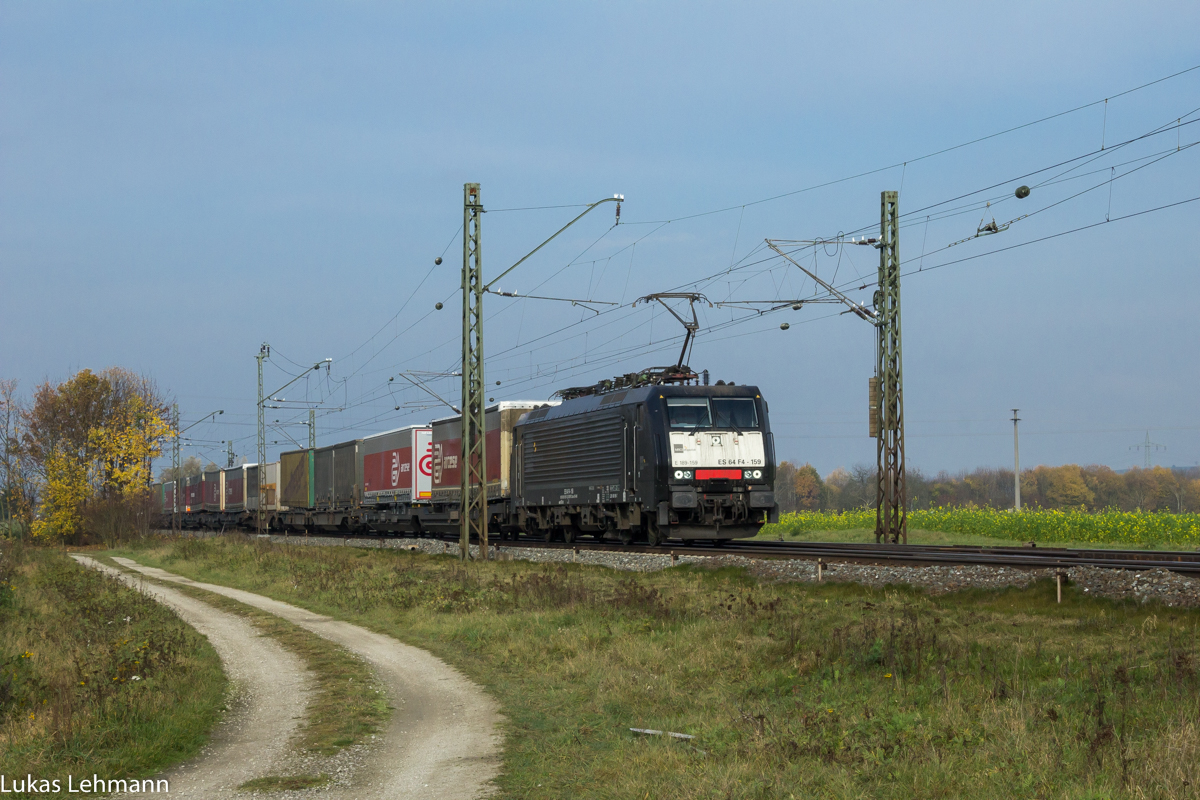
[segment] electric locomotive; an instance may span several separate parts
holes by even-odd
[[[754,536],[763,524],[779,520],[774,496],[775,456],[766,403],[756,387],[719,383],[713,386],[658,383],[611,391],[595,391],[525,413],[513,428],[509,519],[516,530],[548,540],[558,538],[570,542],[582,534],[629,543],[637,539],[656,545],[668,539],[719,541]]]

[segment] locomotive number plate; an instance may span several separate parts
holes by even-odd
[[[761,432],[707,432],[699,436],[692,433],[670,432],[672,466],[677,468],[734,467],[762,467],[765,463],[765,454]]]

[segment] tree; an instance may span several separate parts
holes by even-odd
[[[176,480],[182,477],[197,477],[201,475],[202,469],[202,463],[200,459],[193,455],[189,455],[181,464],[177,474],[174,467],[166,467],[160,470],[159,479],[163,483]]]
[[[826,497],[825,507],[827,510],[842,511],[847,507],[845,498],[846,490],[851,478],[849,472],[842,467],[838,467],[825,477]]]
[[[797,508],[801,510],[815,511],[821,508],[825,493],[825,486],[816,469],[811,464],[807,463],[795,471],[793,478],[793,494]]]
[[[0,519],[9,525],[10,533],[15,530],[22,537],[27,531],[34,502],[27,461],[21,448],[21,436],[22,410],[16,394],[18,383],[15,379],[0,380],[0,460]]]
[[[101,493],[111,497],[128,498],[145,493],[150,482],[150,465],[153,458],[161,454],[161,443],[173,433],[170,423],[158,410],[151,407],[144,398],[137,394],[131,394],[118,405],[114,406],[104,424],[90,432],[89,444],[95,454],[95,466],[100,472],[98,478]]]
[[[1138,510],[1153,510],[1154,502],[1158,492],[1157,480],[1153,470],[1146,470],[1134,466],[1125,473],[1125,484],[1128,494]]]
[[[43,453],[43,468],[45,472],[45,482],[42,491],[38,518],[32,522],[31,532],[35,540],[51,541],[56,538],[63,540],[77,536],[83,529],[83,507],[91,495],[86,466],[61,444]]]
[[[1080,466],[1072,464],[1058,467],[1039,467],[1035,470],[1042,496],[1047,506],[1051,508],[1079,508],[1091,505],[1094,500],[1094,495],[1085,483]]]
[[[23,414],[22,447],[38,473],[45,477],[49,460],[70,457],[81,463],[91,462],[92,453],[90,442],[91,431],[103,425],[113,388],[109,381],[85,369],[63,384],[52,386],[47,382],[38,387],[34,394],[33,403]]]
[[[781,511],[788,512],[797,511],[794,482],[796,473],[796,466],[790,462],[786,460],[777,464],[775,482],[775,499]]]
[[[1101,465],[1092,465],[1082,468],[1083,477],[1086,484],[1093,494],[1093,507],[1097,509],[1125,507],[1126,501],[1126,491],[1124,479],[1109,467]]]
[[[877,495],[877,471],[875,466],[859,465],[853,466],[850,476],[850,480],[844,491],[844,497],[847,492],[857,508],[869,509],[874,507]]]
[[[151,460],[161,453],[161,443],[171,435],[165,404],[151,380],[119,368],[112,368],[98,375],[85,369],[57,387],[46,383],[37,389],[32,406],[22,412],[22,447],[41,482],[39,518],[33,528],[38,538],[71,538],[85,532],[85,528],[102,528],[106,539],[118,538],[142,505],[149,486]]]

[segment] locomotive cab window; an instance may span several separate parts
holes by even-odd
[[[748,398],[719,398],[715,397],[711,399],[713,427],[720,429],[731,428],[737,430],[756,429],[758,425],[755,400]]]
[[[707,398],[673,397],[666,399],[670,429],[691,429],[711,427],[711,420]]]

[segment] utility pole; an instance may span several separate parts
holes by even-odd
[[[257,409],[258,486],[259,498],[258,507],[256,511],[256,533],[261,535],[265,524],[266,502],[266,454],[263,367],[264,360],[269,357],[270,349],[269,344],[263,343],[260,348],[260,353],[256,356],[258,378]]]
[[[180,492],[182,487],[181,472],[181,436],[178,403],[173,403],[172,408],[172,426],[174,433],[172,448],[172,466],[175,479],[175,486],[173,494],[173,504],[172,527],[174,533],[179,533],[180,529]]]
[[[485,409],[482,299],[484,287],[481,260],[481,218],[483,211],[479,183],[466,183],[464,189],[462,296],[463,306],[462,329],[462,397],[460,474],[461,480],[460,523],[460,541],[461,559],[469,559],[469,543],[472,531],[478,537],[480,558],[487,559],[487,524],[486,428]]]
[[[898,191],[883,191],[881,195],[880,264],[878,276],[879,286],[874,299],[878,333],[876,377],[878,389],[877,488],[877,516],[876,535],[877,543],[907,543],[907,502],[904,449],[900,293],[900,266],[898,250]]]
[[[1020,477],[1019,458],[1019,447],[1018,424],[1020,420],[1018,413],[1019,409],[1014,408],[1012,420],[1014,424],[1014,495],[1015,499],[1014,506],[1015,511],[1021,511]]]
[[[308,423],[309,433],[309,449],[315,449],[316,445],[315,428],[315,409],[311,408],[309,410],[309,419]]]

